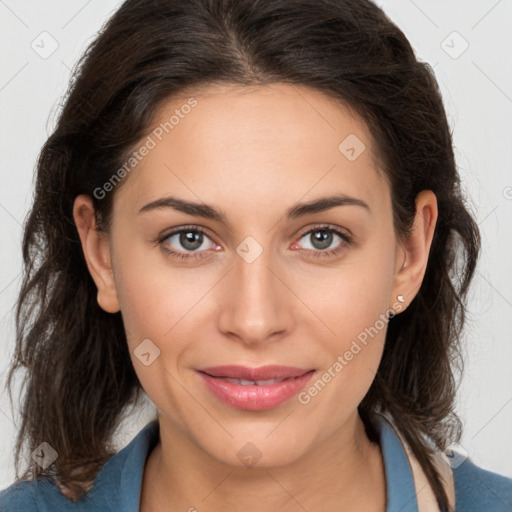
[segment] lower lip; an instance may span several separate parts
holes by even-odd
[[[261,410],[270,409],[279,405],[296,395],[306,384],[311,378],[315,372],[311,371],[301,376],[289,379],[275,384],[259,386],[257,385],[243,385],[235,384],[219,378],[213,377],[202,372],[198,372],[203,379],[208,389],[218,398],[227,404],[238,409],[251,410]]]

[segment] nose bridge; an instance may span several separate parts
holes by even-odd
[[[283,283],[276,276],[276,259],[271,249],[262,246],[253,237],[247,237],[236,249],[233,272],[230,273],[229,284],[225,290],[224,305],[220,318],[220,327],[223,332],[234,334],[246,343],[261,343],[274,333],[283,331],[289,327],[289,312],[286,307],[286,297]]]

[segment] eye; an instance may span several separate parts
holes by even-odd
[[[201,226],[184,226],[174,230],[159,239],[158,242],[163,250],[170,256],[179,259],[191,259],[196,260],[204,258],[208,248],[212,248],[219,251],[221,247],[214,243]],[[300,236],[300,240],[304,239],[310,242],[311,247],[304,250],[314,257],[327,257],[335,255],[340,252],[351,243],[351,237],[338,229],[327,225],[319,225],[313,227]],[[342,242],[333,248],[329,248],[337,238]],[[293,247],[297,246],[298,242],[296,242]]]
[[[311,247],[305,249],[314,257],[328,257],[337,254],[342,251],[345,247],[351,243],[351,238],[346,234],[336,228],[331,227],[327,225],[314,226],[314,227],[301,235],[300,240],[304,239],[310,242]],[[329,249],[337,237],[342,242],[333,248]]]
[[[218,247],[206,234],[204,230],[199,226],[184,226],[167,234],[158,241],[164,251],[174,257],[180,259],[199,259],[205,257],[201,254],[208,249],[207,239],[211,242],[210,247]]]

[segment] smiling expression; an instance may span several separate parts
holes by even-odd
[[[133,364],[144,389],[158,409],[163,422],[216,459],[239,465],[238,451],[249,441],[257,446],[267,464],[285,464],[301,456],[353,419],[375,376],[383,351],[386,327],[375,328],[376,323],[397,299],[395,276],[404,260],[395,236],[389,185],[376,166],[376,153],[370,132],[363,120],[342,103],[306,87],[276,84],[264,87],[232,87],[216,85],[193,95],[198,104],[158,141],[116,191],[108,249],[113,279],[109,289],[107,271],[100,280],[98,300],[105,310],[121,311]],[[307,404],[297,399],[297,392],[272,406],[251,410],[233,406],[210,390],[198,368],[238,364],[252,368],[268,365],[282,365],[315,370],[305,389],[328,372],[332,376]],[[167,120],[187,101],[187,96],[172,98],[156,112],[153,129]],[[358,351],[354,350],[354,340],[371,327],[374,333]],[[348,351],[341,369],[336,364]]]

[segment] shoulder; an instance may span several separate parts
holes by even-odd
[[[84,511],[93,510],[88,508],[85,503],[76,503],[66,497],[61,491],[57,484],[49,476],[40,476],[31,480],[18,480],[10,486],[0,491],[0,512],[64,512],[68,510]]]
[[[36,481],[20,481],[13,484],[0,492],[0,512],[35,512],[39,510],[36,503]]]
[[[150,450],[158,440],[158,422],[153,421],[143,428],[130,443],[107,460],[94,480],[92,487],[85,495],[75,502],[63,495],[56,483],[49,476],[41,477],[30,480],[24,480],[16,482],[9,487],[0,491],[0,512],[64,512],[68,511],[81,512],[101,511],[106,512],[125,510],[136,510],[138,506],[143,471],[146,458]]]
[[[512,509],[512,479],[504,476],[484,469],[478,466],[468,458],[463,463],[458,466],[453,468],[453,473],[456,501],[456,510],[463,512],[481,511],[504,512],[510,512]]]

